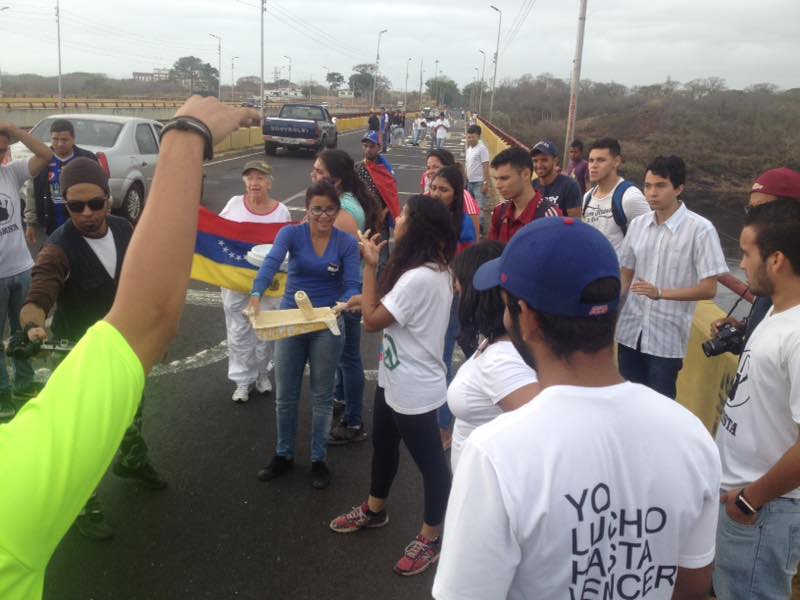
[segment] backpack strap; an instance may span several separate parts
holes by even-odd
[[[634,185],[632,181],[624,180],[618,184],[613,193],[612,200],[612,215],[615,222],[620,228],[625,236],[627,233],[628,219],[624,212],[622,200],[625,192]]]
[[[597,188],[597,186],[593,186],[584,196],[584,200],[583,205],[582,215],[584,215],[591,201],[593,195]]]

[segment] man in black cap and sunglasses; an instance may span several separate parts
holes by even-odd
[[[128,220],[110,215],[108,176],[98,162],[82,157],[70,162],[61,173],[61,186],[70,218],[49,236],[38,256],[32,272],[32,281],[26,302],[21,311],[20,321],[30,341],[43,341],[48,338],[45,323],[48,313],[56,305],[51,327],[54,338],[76,343],[88,329],[107,314],[113,304],[125,254],[132,236],[132,228]],[[141,404],[133,423],[126,432],[112,470],[119,476],[135,479],[151,489],[162,489],[167,485],[149,462],[147,447],[141,435],[142,415]],[[105,520],[98,500],[94,494],[74,524],[81,534],[92,539],[109,539],[114,533]]]

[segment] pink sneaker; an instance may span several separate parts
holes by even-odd
[[[426,570],[438,560],[441,550],[441,537],[433,541],[427,539],[419,533],[414,540],[406,547],[404,555],[395,565],[393,569],[395,573],[404,576],[410,576],[418,574]]]

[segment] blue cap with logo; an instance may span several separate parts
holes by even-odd
[[[548,155],[553,157],[557,157],[559,156],[557,147],[554,143],[547,140],[542,140],[535,144],[531,151],[531,155],[542,154]]]
[[[369,131],[363,136],[361,140],[362,142],[367,141],[380,146],[380,140],[378,131]]]
[[[596,228],[571,218],[549,217],[536,220],[523,228],[510,240],[500,257],[482,265],[474,275],[473,284],[476,289],[485,290],[499,286],[518,298],[524,300],[531,308],[546,314],[570,317],[594,317],[616,312],[619,302],[619,295],[610,302],[598,304],[582,303],[582,294],[588,285],[601,278],[620,278],[620,269],[616,252],[605,236]]]

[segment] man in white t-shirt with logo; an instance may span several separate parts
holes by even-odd
[[[552,600],[568,598],[706,598],[710,585],[715,542],[720,464],[716,446],[702,423],[682,406],[643,386],[623,381],[613,364],[613,339],[620,295],[619,264],[611,244],[595,229],[570,217],[535,220],[511,239],[500,258],[482,265],[473,279],[476,290],[500,286],[506,305],[504,323],[518,352],[530,366],[536,365],[542,390],[531,402],[476,429],[464,446],[449,499],[442,553],[432,595],[438,599],[482,599],[493,598]]]
[[[589,158],[589,180],[592,187],[584,194],[582,212],[584,221],[602,232],[613,245],[619,255],[623,240],[626,234],[628,225],[635,217],[650,212],[650,208],[642,192],[633,184],[618,175],[618,170],[622,160],[620,143],[614,138],[601,138],[590,147]]]
[[[487,232],[486,219],[486,211],[488,207],[489,179],[490,175],[489,170],[491,158],[487,146],[480,140],[482,131],[481,126],[472,124],[467,128],[466,139],[467,146],[465,154],[467,181],[467,189],[478,202],[481,209],[480,222],[482,233]]]
[[[21,142],[35,154],[28,161],[20,160],[0,165],[0,332],[4,331],[8,320],[11,336],[20,330],[19,311],[27,294],[31,278],[32,259],[26,244],[22,220],[22,207],[19,190],[27,179],[34,177],[44,170],[53,155],[52,151],[43,143],[10,123],[0,122],[0,161],[8,156],[12,136]],[[15,416],[16,408],[12,400],[12,395],[20,399],[27,399],[36,393],[31,365],[27,359],[12,359],[14,376],[13,389],[7,372],[4,352],[0,348],[0,423]]]
[[[724,407],[716,437],[722,461],[722,476],[714,586],[718,597],[725,600],[788,599],[792,593],[792,581],[800,559],[800,401],[800,202],[785,196],[771,202],[749,208],[740,238],[743,257],[741,264],[753,294],[772,297],[773,306],[747,340],[732,390]]]

